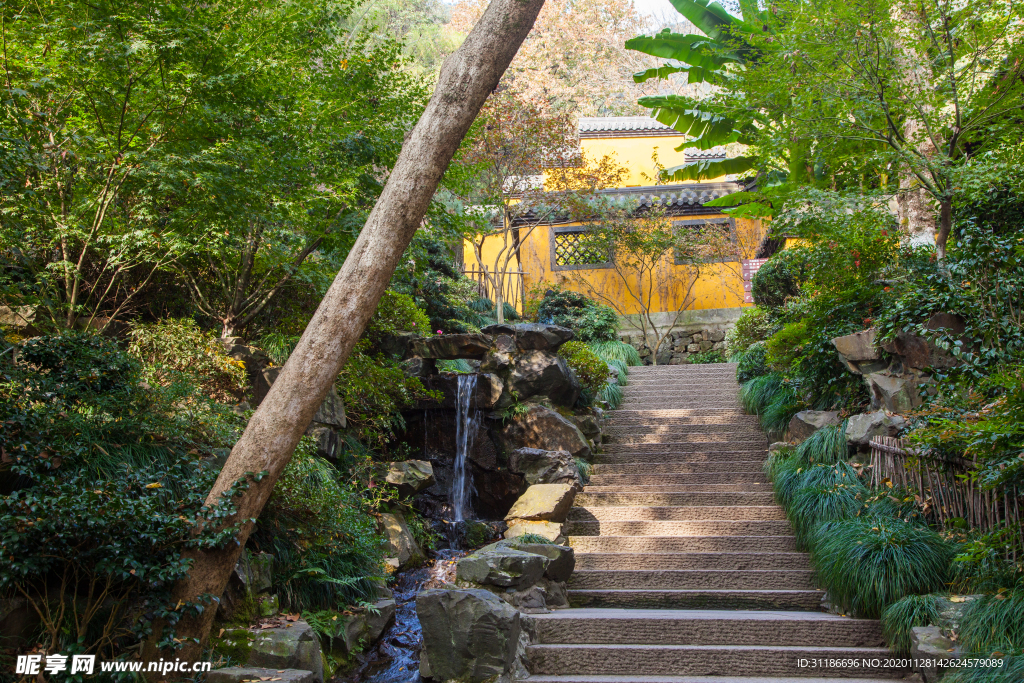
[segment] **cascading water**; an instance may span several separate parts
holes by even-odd
[[[457,379],[456,451],[453,470],[453,482],[449,497],[452,510],[452,522],[463,522],[471,511],[469,501],[472,485],[471,477],[467,465],[468,455],[472,447],[474,438],[479,427],[480,413],[472,404],[476,392],[477,374],[460,374]]]

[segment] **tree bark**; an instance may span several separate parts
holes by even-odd
[[[248,472],[267,474],[235,498],[236,516],[223,524],[258,517],[297,444],[365,328],[400,259],[422,221],[439,182],[468,129],[530,31],[544,0],[493,0],[462,46],[444,62],[433,96],[404,147],[382,193],[353,248],[273,386],[235,445],[206,501],[211,504]],[[203,595],[221,596],[254,523],[245,521],[236,542],[217,550],[189,551],[192,566],[188,576],[174,587],[174,601],[196,601]],[[198,617],[183,616],[175,633],[184,646],[171,656],[198,662],[217,608],[209,602]],[[159,657],[156,647],[157,627],[144,656],[149,662]]]

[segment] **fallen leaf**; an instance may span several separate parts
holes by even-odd
[[[153,489],[162,488],[162,484],[158,482],[154,482],[149,484],[144,487],[148,489]]]
[[[950,597],[950,601],[954,603],[961,603],[966,602],[966,598],[967,597],[954,595]]]
[[[225,631],[224,627],[223,629],[222,627],[219,632],[218,637],[222,637]]]

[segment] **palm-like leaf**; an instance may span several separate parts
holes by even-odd
[[[700,67],[706,69],[719,69],[726,64],[740,62],[739,56],[728,51],[725,46],[719,44],[702,35],[674,33],[666,29],[652,36],[640,36],[627,40],[625,44],[626,48],[654,56],[676,60],[692,67]]]
[[[726,139],[735,131],[734,120],[710,107],[705,109],[685,108],[692,103],[689,99],[674,95],[660,95],[640,98],[637,102],[642,106],[650,108],[652,117],[664,124],[686,135],[696,138],[703,137],[710,143],[706,148],[725,143]],[[689,141],[685,146],[693,146]]]
[[[756,158],[743,156],[721,160],[703,160],[668,169],[663,174],[663,178],[675,182],[708,180],[728,175],[741,173],[753,168]]]
[[[677,73],[687,73],[687,83],[707,83],[718,85],[729,79],[724,71],[709,68],[690,66],[675,66],[668,63],[660,67],[653,67],[644,71],[634,74],[633,78],[635,83],[642,83],[653,78],[666,79],[671,75]]]

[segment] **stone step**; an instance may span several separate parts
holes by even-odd
[[[630,374],[634,373],[646,375],[679,375],[736,372],[737,363],[717,363],[713,364],[658,365],[644,365],[630,366]]]
[[[722,414],[698,415],[681,415],[673,417],[657,417],[627,416],[623,415],[618,411],[608,413],[604,423],[607,427],[636,426],[685,425],[750,425],[754,426],[758,425],[757,416],[737,414],[726,412]]]
[[[672,536],[668,537],[646,536],[569,536],[569,544],[578,552],[631,553],[756,552],[792,552],[797,550],[795,536]]]
[[[609,434],[608,443],[619,445],[636,445],[678,443],[707,443],[730,444],[738,442],[763,444],[766,449],[768,443],[763,434],[749,428],[743,428],[730,432],[725,432],[694,430],[678,430],[658,432],[651,432],[643,430],[637,430],[630,432]]]
[[[595,459],[596,464],[616,464],[663,463],[674,460],[685,462],[706,462],[752,460],[763,462],[767,453],[767,449],[761,448],[751,448],[743,451],[727,450],[716,450],[708,451],[706,446],[695,450],[673,451],[653,454],[639,451],[609,454],[605,453],[598,454]]]
[[[668,394],[631,396],[625,393],[620,406],[627,409],[691,409],[728,408],[740,405],[738,398],[726,396],[697,396],[686,394]]]
[[[707,492],[693,491],[689,492],[671,491],[606,491],[596,492],[585,490],[574,499],[576,504],[583,507],[610,505],[621,506],[678,506],[771,505],[775,504],[774,496],[768,489],[763,492],[741,492],[717,491]]]
[[[717,442],[709,441],[675,441],[670,443],[640,444],[606,444],[602,447],[606,453],[641,453],[664,454],[709,451],[708,444]],[[767,453],[767,439],[763,438],[755,440],[734,440],[723,442],[724,447],[721,452],[731,452],[756,450]]]
[[[701,536],[788,536],[792,534],[792,528],[788,520],[701,520],[672,520],[582,521],[574,521],[567,524],[565,533],[574,536],[597,536],[601,535],[616,536]]]
[[[733,408],[681,409],[670,409],[660,408],[640,410],[631,410],[617,409],[609,414],[616,418],[670,419],[685,418],[722,417],[752,417],[745,413],[741,407]]]
[[[765,506],[579,506],[571,509],[568,517],[569,521],[615,521],[648,520],[660,521],[677,520],[771,520],[786,521],[784,509],[776,505]]]
[[[852,647],[881,647],[884,642],[879,622],[875,620],[856,619],[820,612],[768,612],[752,610],[721,611],[709,610],[644,610],[588,608],[570,609],[530,617],[537,633],[537,642],[544,644],[614,644],[618,643],[672,645],[704,644],[709,645],[755,645],[764,641],[766,630],[772,634],[772,645],[827,647],[833,645]]]
[[[679,434],[710,433],[731,435],[762,434],[756,423],[736,424],[737,423],[725,424],[720,423],[706,424],[676,423],[672,421],[664,420],[659,421],[651,420],[650,424],[620,425],[606,424],[605,433],[615,436],[641,434],[647,435],[662,434]]]
[[[736,397],[740,395],[740,386],[734,383],[728,386],[704,382],[645,382],[641,380],[624,386],[624,394],[628,396],[669,393],[690,395],[709,398],[718,397]]]
[[[761,676],[753,677],[716,676],[632,675],[530,675],[528,683],[837,683],[836,678],[804,677],[783,677],[773,676],[769,678]],[[859,678],[843,678],[841,683],[888,683],[893,679]]]
[[[699,552],[665,553],[654,552],[648,553],[576,552],[575,557],[577,570],[603,569],[614,570],[642,569],[656,566],[662,569],[694,570],[699,569],[811,569],[809,557],[806,553],[792,552]]]
[[[724,672],[739,676],[798,676],[809,673],[840,678],[900,678],[907,672],[902,669],[884,669],[881,665],[891,656],[886,648],[828,647],[749,645],[675,645],[541,644],[528,647],[529,666],[531,674],[640,675],[719,675]],[[820,665],[813,668],[801,665],[801,660],[812,661]]]
[[[568,594],[570,605],[574,607],[634,608],[647,609],[775,610],[809,611],[818,609],[825,592],[811,589],[777,590],[756,589],[746,590],[659,590],[655,589],[643,590],[616,589],[577,590],[569,589]]]
[[[646,485],[588,486],[587,490],[594,493],[635,492],[660,492],[664,493],[683,492],[693,492],[697,493],[706,492],[712,493],[716,492],[753,493],[771,491],[771,485],[766,482],[747,481],[729,484],[721,483]]]
[[[666,569],[646,570],[582,570],[576,569],[568,583],[569,590],[811,590],[815,588],[813,570],[670,570]]]
[[[744,460],[688,461],[619,464],[603,463],[594,464],[592,468],[592,475],[635,475],[674,474],[720,472],[761,472],[763,467],[763,459],[758,457]]]
[[[671,473],[658,473],[646,475],[625,474],[621,475],[611,474],[594,474],[591,479],[591,485],[599,487],[617,486],[621,485],[638,486],[648,485],[661,486],[677,484],[687,485],[698,484],[718,484],[748,482],[768,483],[767,475],[760,471],[730,472],[712,471],[710,472]]]

